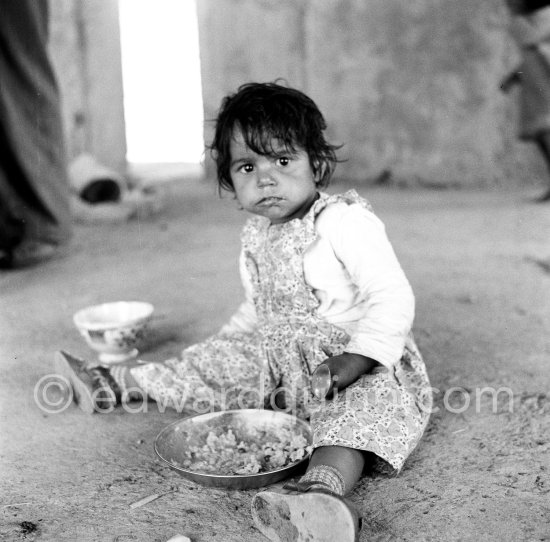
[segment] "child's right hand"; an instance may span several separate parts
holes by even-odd
[[[322,364],[317,367],[312,376],[312,390],[315,396],[321,399],[343,390],[362,376],[371,372],[379,363],[374,359],[358,354],[343,352],[345,353],[327,358]]]

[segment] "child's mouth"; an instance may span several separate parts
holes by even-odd
[[[282,198],[274,196],[270,196],[260,199],[257,204],[257,205],[262,206],[269,206],[274,205],[282,201]]]

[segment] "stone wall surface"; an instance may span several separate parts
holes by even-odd
[[[222,97],[247,81],[270,81],[280,78],[310,94],[322,109],[329,124],[329,139],[343,145],[340,154],[346,161],[337,168],[338,175],[354,182],[371,183],[388,171],[398,183],[444,186],[486,186],[536,182],[547,173],[533,146],[516,141],[516,92],[504,96],[499,90],[499,82],[518,61],[518,52],[508,33],[509,15],[502,0],[412,0],[405,2],[382,0],[196,0],[198,11],[206,143],[211,140],[212,124]],[[87,149],[111,166],[123,164],[125,149],[119,34],[116,0],[57,0],[52,3],[52,50],[64,97],[65,118],[71,154]]]
[[[86,137],[85,122],[86,110],[83,67],[80,43],[80,34],[77,22],[80,9],[80,3],[76,1],[59,0],[56,2],[50,2],[50,51],[62,97],[62,111],[69,157],[73,157],[86,148]]]
[[[349,160],[342,169],[348,178],[361,179],[385,170],[391,170],[400,177],[415,177],[442,182],[487,183],[499,178],[509,121],[506,101],[499,95],[498,81],[506,69],[505,52],[507,48],[504,15],[495,2],[441,0],[437,1],[416,0],[408,2],[330,0],[311,2],[308,14],[308,33],[311,53],[308,58],[309,85],[334,126],[335,137],[344,142]]]
[[[327,117],[330,139],[344,145],[340,155],[347,160],[338,167],[337,175],[356,182],[370,182],[389,170],[398,181],[411,184],[490,186],[532,181],[545,174],[542,162],[531,147],[516,141],[515,93],[505,97],[499,90],[499,81],[518,61],[518,53],[508,33],[509,16],[501,0],[460,0],[413,0],[406,2],[378,0],[198,0],[203,90],[206,118],[213,118],[223,95],[234,90],[241,82],[273,80],[280,77],[311,95]]]
[[[50,32],[50,49],[62,95],[64,121],[69,157],[72,158],[83,152],[91,153],[102,163],[119,170],[124,169],[126,164],[126,149],[118,10],[117,0],[56,0],[50,2],[51,11]]]
[[[205,139],[210,142],[212,130],[211,120],[215,118],[222,97],[228,93],[235,91],[238,86],[249,81],[270,81],[281,77],[291,85],[301,89],[306,88],[305,49],[306,45],[303,32],[307,3],[284,0],[280,1],[236,0],[205,1],[197,0],[197,10],[199,25],[199,43],[201,54],[201,64],[205,126]]]

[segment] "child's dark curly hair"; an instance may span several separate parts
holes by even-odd
[[[237,93],[224,97],[216,121],[215,136],[209,148],[217,166],[217,175],[220,188],[233,192],[234,189],[230,173],[230,145],[236,129],[241,130],[246,145],[256,153],[262,155],[274,155],[273,142],[282,143],[290,152],[294,152],[300,148],[307,152],[314,177],[320,188],[327,185],[338,161],[335,152],[339,147],[328,143],[323,132],[326,128],[326,122],[318,107],[310,98],[300,91],[273,83],[248,83],[239,87]]]

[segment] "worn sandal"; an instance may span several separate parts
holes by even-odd
[[[120,400],[120,389],[109,373],[107,368],[99,366],[93,366],[87,362],[62,351],[58,351],[55,355],[54,362],[56,372],[67,379],[72,388],[74,400],[83,411],[90,414],[97,412],[109,412]]]
[[[287,484],[281,489],[265,490],[255,495],[252,505],[252,516],[257,527],[263,535],[273,542],[358,542],[361,525],[361,518],[353,505],[343,498],[328,489],[319,488],[319,485],[313,482],[303,482],[305,483]]]

